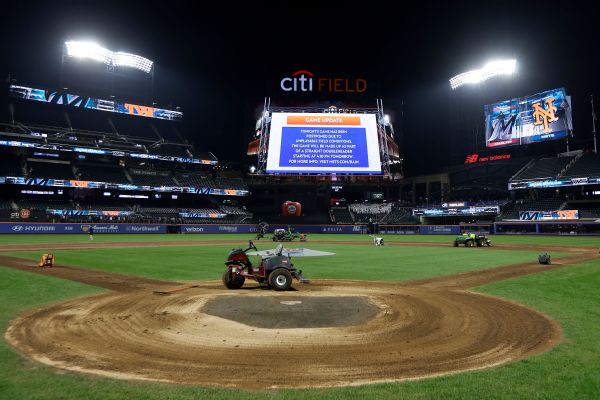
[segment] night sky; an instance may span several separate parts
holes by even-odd
[[[366,11],[336,3],[323,8],[304,3],[267,9],[266,4],[254,3],[243,11],[231,6],[197,12],[186,2],[139,3],[81,2],[46,2],[6,2],[3,6],[3,20],[0,30],[3,39],[0,74],[3,78],[10,74],[19,84],[54,88],[60,85],[62,44],[66,40],[93,39],[108,48],[140,54],[156,62],[154,100],[160,105],[180,106],[184,112],[183,133],[202,151],[212,151],[223,161],[242,161],[265,96],[270,96],[274,105],[350,105],[374,107],[376,98],[381,98],[394,123],[407,174],[432,172],[446,165],[460,163],[468,152],[479,150],[483,140],[483,104],[564,86],[572,99],[575,129],[571,148],[583,148],[591,137],[590,95],[594,93],[600,108],[600,51],[597,18],[587,3],[537,1],[530,4],[499,2],[483,7],[452,2],[447,6],[402,7],[402,12],[387,10],[383,4],[365,3]],[[322,76],[340,76],[366,79],[369,85],[366,94],[359,96],[313,98],[306,95],[292,97],[278,89],[280,79],[302,68]],[[477,87],[465,87],[452,93],[447,79],[459,73],[482,66],[488,60],[509,57],[518,59],[519,73],[513,78],[500,77]],[[564,150],[564,142],[543,147],[532,146],[519,151],[556,153]]]

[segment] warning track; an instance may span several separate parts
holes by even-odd
[[[401,283],[320,280],[309,285],[297,285],[298,290],[282,293],[260,289],[250,283],[247,289],[233,291],[224,289],[220,282],[202,282],[200,286],[166,296],[152,294],[156,287],[173,287],[173,283],[68,267],[54,268],[51,275],[93,284],[114,290],[103,294],[72,300],[26,312],[12,321],[5,335],[9,343],[23,354],[42,363],[63,369],[123,379],[137,379],[209,386],[251,388],[344,386],[420,378],[490,367],[543,352],[561,340],[558,324],[536,311],[518,304],[468,291],[472,286],[541,271],[540,264],[529,263],[503,267],[419,281]],[[253,321],[245,324],[217,316],[219,307],[235,308],[236,296],[245,313],[250,303],[263,304],[265,299],[280,299],[284,307],[289,307],[289,318],[306,316],[308,306],[320,298],[346,300],[352,297],[368,302],[375,311],[363,322],[344,326],[324,327],[265,328],[260,326],[272,326],[272,315],[259,308],[252,310]],[[578,248],[549,268],[556,268],[598,257],[597,250]],[[25,270],[24,260],[0,255],[0,264]],[[303,311],[294,316],[294,306],[305,304]],[[348,307],[340,307],[341,312],[349,313]],[[547,246],[546,251],[560,251]],[[327,312],[336,312],[333,306]]]

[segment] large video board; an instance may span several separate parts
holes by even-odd
[[[486,147],[500,147],[512,145],[518,145],[565,138],[572,127],[570,96],[567,96],[564,87],[547,91],[530,96],[518,98],[484,106],[486,135]]]
[[[330,173],[381,174],[381,164],[377,130],[376,116],[371,114],[272,113],[266,172],[271,173]]]
[[[139,116],[168,120],[178,121],[182,120],[183,115],[181,111],[176,111],[147,106],[140,105],[113,100],[108,100],[100,99],[62,92],[33,88],[22,86],[11,85],[9,90],[12,96],[18,98],[68,106],[96,110]]]

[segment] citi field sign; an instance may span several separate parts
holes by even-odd
[[[303,93],[342,93],[346,94],[359,93],[364,93],[367,89],[367,80],[360,78],[353,78],[353,79],[337,77],[316,76],[312,72],[305,70],[298,70],[290,75],[281,79],[280,83],[280,87],[284,92]]]

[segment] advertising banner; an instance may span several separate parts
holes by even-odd
[[[37,186],[62,187],[83,188],[109,189],[149,191],[163,192],[188,193],[227,196],[248,196],[249,190],[228,189],[201,187],[158,186],[151,186],[127,184],[77,180],[65,180],[49,178],[2,177],[0,178],[0,184],[7,184]]]
[[[106,100],[89,97],[63,92],[12,85],[8,88],[12,96],[17,98],[73,107],[103,111],[168,120],[177,121],[182,120],[183,116],[182,112],[122,102],[114,100]]]
[[[526,221],[533,221],[556,220],[572,220],[579,219],[579,210],[560,210],[558,211],[519,211],[519,220]]]
[[[302,233],[335,233],[358,234],[366,232],[366,226],[362,225],[290,225],[275,225],[270,226],[268,234],[270,234],[276,229],[288,229],[288,226],[293,232]],[[181,233],[256,233],[257,229],[256,225],[245,225],[241,224],[223,225],[199,225],[181,225],[179,228]]]
[[[561,187],[574,186],[589,185],[593,185],[600,184],[600,177],[579,177],[575,178],[554,179],[542,180],[538,180],[514,182],[509,182],[508,186],[509,190],[519,189],[540,188]]]
[[[142,224],[117,224],[91,223],[92,224],[79,223],[0,223],[0,233],[7,234],[79,234],[86,233],[91,225],[95,234],[112,233],[126,233],[130,234],[137,233],[167,233],[166,225]]]

